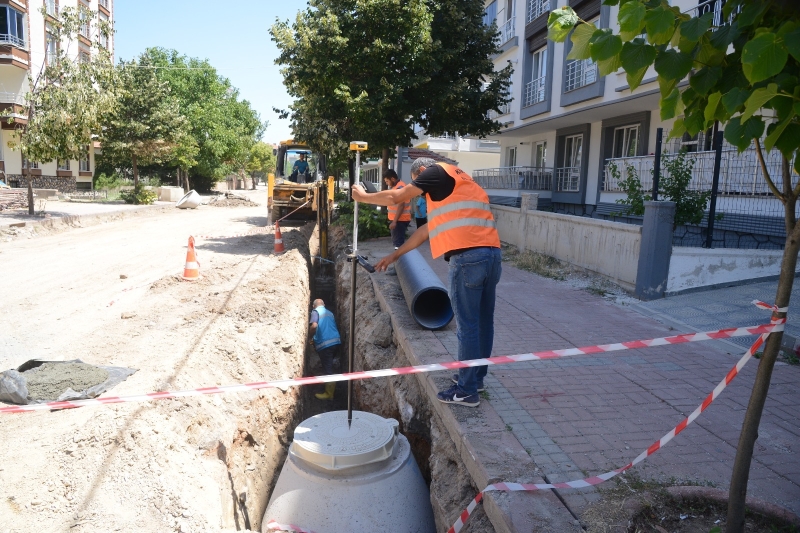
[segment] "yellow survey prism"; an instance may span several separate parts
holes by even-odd
[[[368,148],[368,144],[367,142],[359,141],[351,141],[350,144],[349,149],[355,151],[366,151]]]

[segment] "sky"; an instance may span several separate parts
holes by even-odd
[[[278,66],[273,63],[279,52],[269,34],[269,28],[277,19],[294,21],[297,12],[306,7],[306,0],[240,0],[231,3],[205,0],[114,0],[115,32],[115,60],[131,60],[150,47],[160,47],[177,50],[184,55],[208,60],[220,75],[227,77],[240,93],[269,125],[263,137],[264,141],[273,143],[292,137],[288,120],[279,120],[272,107],[285,109],[292,101],[286,92]]]

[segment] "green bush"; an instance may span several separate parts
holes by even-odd
[[[124,185],[125,183],[118,174],[114,173],[109,176],[104,173],[102,173],[94,178],[94,189],[98,190],[113,189],[117,189]]]
[[[627,209],[622,213],[612,213],[613,217],[621,214],[639,216],[644,216],[644,200],[651,198],[645,195],[639,178],[636,170],[633,166],[626,164],[626,176],[623,180],[619,169],[614,162],[609,164],[609,169],[613,177],[617,182],[620,189],[627,194],[627,198],[616,200],[616,203],[625,205]]]
[[[373,206],[363,203],[359,205],[359,238],[364,239],[383,237],[390,235],[390,231],[388,227],[388,217],[385,211],[383,212],[379,211]],[[353,223],[353,216],[354,206],[353,202],[344,201],[337,203],[333,225],[344,227],[350,233],[352,233]]]
[[[157,200],[157,194],[153,191],[144,188],[143,184],[139,184],[132,190],[128,190],[120,192],[120,198],[129,204],[151,205]]]

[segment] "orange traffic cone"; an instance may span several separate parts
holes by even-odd
[[[200,279],[199,268],[199,262],[197,261],[194,240],[190,235],[188,245],[185,268],[181,279],[188,281],[192,281]]]
[[[283,244],[282,236],[280,230],[279,223],[277,222],[275,223],[274,244],[274,254],[280,254],[285,252],[285,248]]]

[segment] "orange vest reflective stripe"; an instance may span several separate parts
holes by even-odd
[[[410,222],[411,218],[410,209],[410,203],[406,203],[406,207],[400,215],[398,221],[404,222],[402,221]],[[390,223],[394,221],[398,208],[399,204],[396,204],[388,206],[388,217]],[[393,190],[402,188],[406,184],[401,180],[391,189]]]
[[[460,249],[479,247],[493,247],[500,248],[500,240],[490,208],[488,196],[482,188],[474,182],[470,176],[456,166],[437,162],[455,181],[454,191],[443,200],[438,202],[434,201],[427,194],[428,206],[428,223],[430,244],[433,257],[436,258],[448,252]]]

